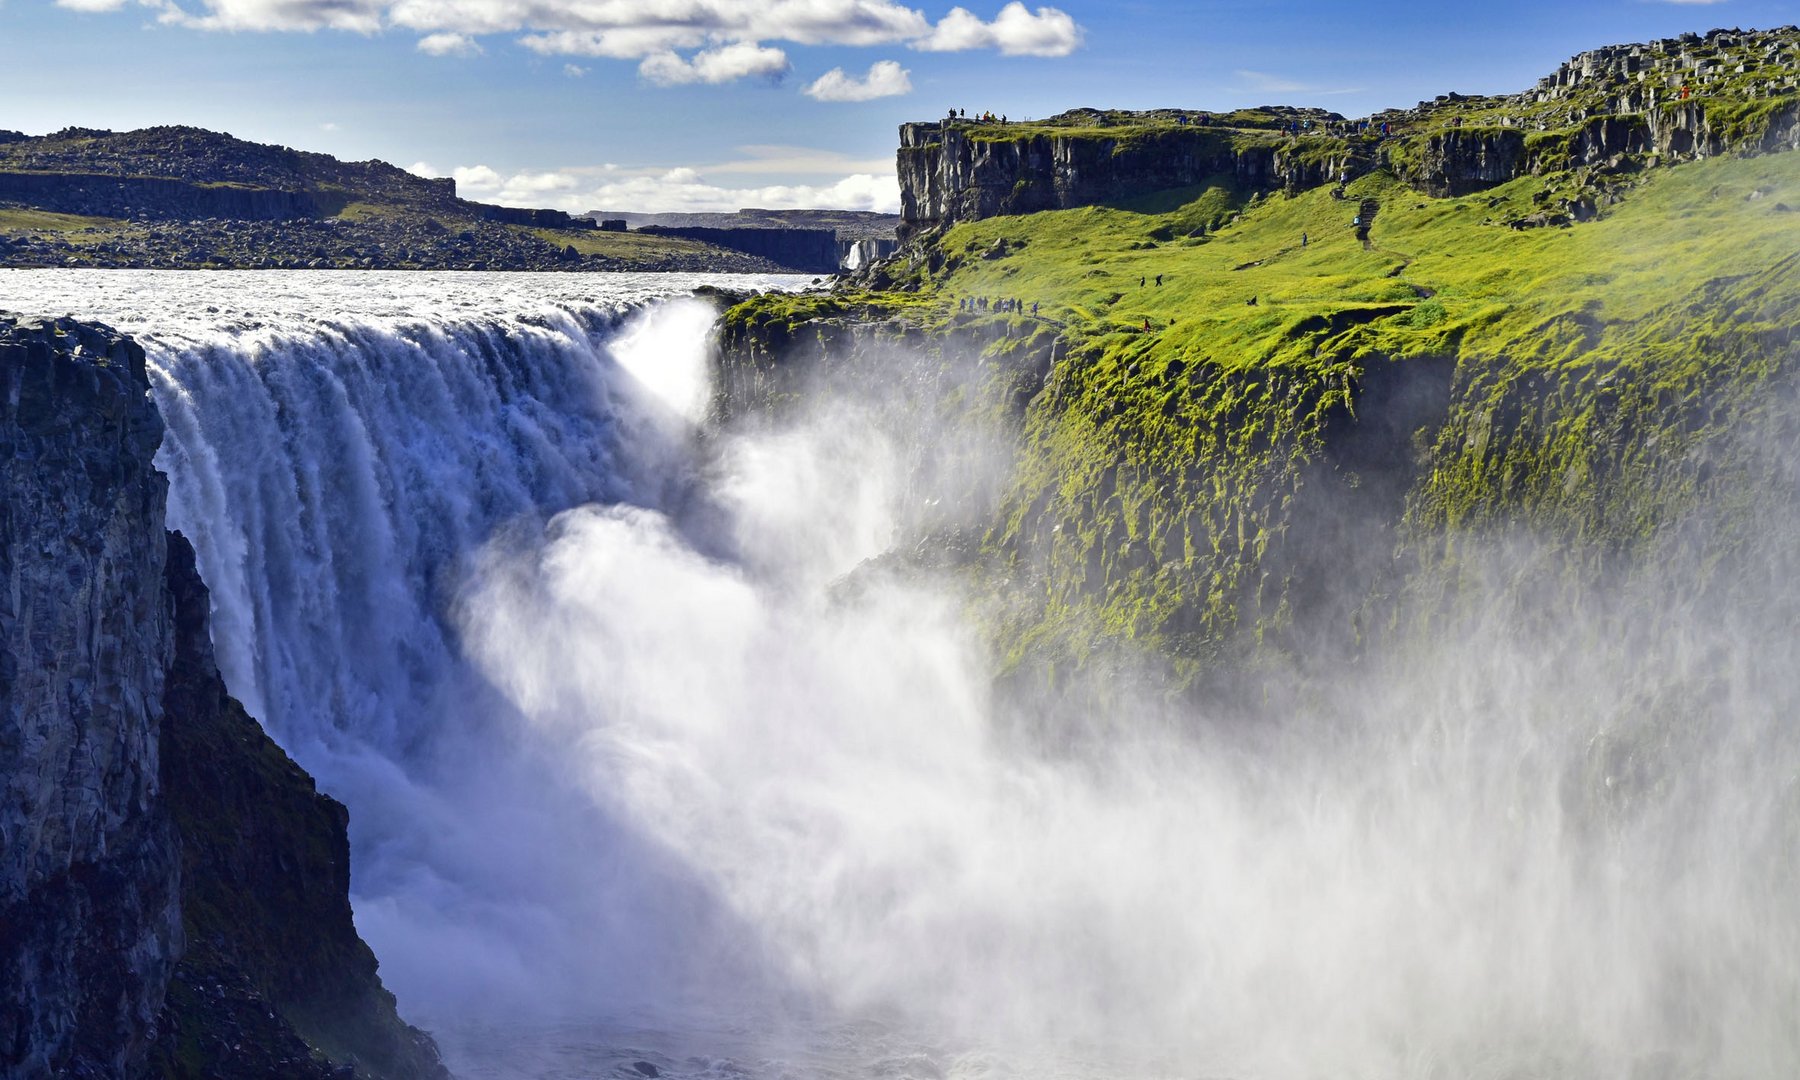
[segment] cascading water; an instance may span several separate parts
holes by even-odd
[[[694,281],[446,275],[37,275],[0,275],[17,300],[108,317],[146,338],[167,419],[172,522],[194,537],[218,609],[214,632],[228,683],[354,816],[356,913],[389,982],[471,1076],[625,1075],[638,1056],[678,1075],[1425,1077],[1783,1078],[1800,1055],[1800,742],[1794,735],[1799,532],[1790,446],[1766,446],[1761,542],[1722,565],[1674,552],[1660,573],[1576,603],[1543,587],[1530,547],[1491,552],[1494,606],[1242,730],[1145,702],[1114,718],[1061,717],[1055,728],[1103,731],[1080,761],[1019,739],[952,584],[859,564],[890,547],[911,515],[907,442],[924,428],[892,402],[822,393],[778,426],[695,444],[707,311],[680,298]],[[1684,588],[1690,567],[1736,582],[1720,592]]]

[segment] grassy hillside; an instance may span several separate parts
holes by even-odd
[[[1355,650],[1376,616],[1368,599],[1398,589],[1419,565],[1450,566],[1468,538],[1525,527],[1588,572],[1630,556],[1698,501],[1730,483],[1721,442],[1791,363],[1800,276],[1800,154],[1775,154],[1650,169],[1635,176],[1595,220],[1565,228],[1509,228],[1568,185],[1568,174],[1529,176],[1472,196],[1432,199],[1379,171],[1345,190],[1247,196],[1227,181],[1152,195],[1130,204],[986,219],[958,226],[889,268],[873,296],[762,299],[731,315],[769,340],[799,340],[864,303],[875,317],[1003,350],[1052,334],[1054,361],[1018,416],[1022,450],[982,543],[989,578],[1009,589],[1002,640],[1016,662],[1056,662],[1129,641],[1172,656],[1184,673],[1294,651],[1325,626],[1337,648]],[[995,314],[999,299],[1019,300],[1025,314]],[[963,301],[987,299],[988,311],[969,313]]]

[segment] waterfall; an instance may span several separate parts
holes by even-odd
[[[355,912],[403,1006],[424,1013],[468,1076],[626,1075],[639,1057],[678,1077],[1209,1075],[1294,1080],[1331,1076],[1786,1077],[1800,1056],[1800,784],[1796,473],[1781,437],[1745,458],[1770,464],[1729,508],[1741,548],[1660,555],[1629,583],[1569,596],[1529,542],[1462,545],[1460,570],[1490,603],[1248,720],[1115,687],[1116,716],[1004,700],[961,582],[884,558],[918,515],[917,441],[946,438],[895,385],[920,386],[904,353],[859,358],[883,379],[867,395],[820,389],[780,421],[696,440],[708,312],[669,282],[582,297],[586,283],[521,285],[448,276],[199,277],[77,280],[70,292],[110,301],[147,343],[166,420],[172,523],[193,537],[216,605],[214,636],[227,684],[352,814]],[[956,484],[987,491],[1005,455],[957,471]],[[1670,545],[1719,530],[1700,510]],[[1070,739],[1034,743],[1032,723]]]
[[[203,290],[182,306],[211,316],[185,321],[147,306],[122,308],[111,317],[140,325],[167,434],[157,462],[170,478],[169,525],[190,536],[213,598],[215,647],[228,687],[327,791],[351,806],[357,919],[406,1006],[461,1015],[670,1000],[689,985],[725,985],[734,961],[706,943],[706,926],[725,919],[683,866],[595,808],[542,744],[523,739],[516,711],[463,657],[456,617],[460,592],[490,552],[540,535],[557,514],[582,506],[632,506],[674,523],[695,500],[693,426],[708,401],[706,342],[715,309],[686,296],[693,282],[640,279],[595,300],[563,294],[493,296],[438,281],[438,295],[421,295],[415,278],[372,275],[372,296],[343,296],[344,316],[314,294],[301,299],[250,275],[251,296]],[[162,279],[174,295],[189,291],[189,280]]]

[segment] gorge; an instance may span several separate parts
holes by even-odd
[[[1041,126],[909,124],[900,154],[907,244],[828,289],[780,276],[0,270],[3,306],[71,318],[0,318],[0,441],[7,445],[0,652],[6,787],[0,790],[0,1043],[11,1075],[439,1077],[999,1078],[1008,1076],[1786,1078],[1800,1055],[1800,753],[1797,330],[1800,230],[1789,31],[1599,51],[1514,99],[1441,99],[1379,139],[1366,131],[1284,132],[1272,113],[1194,129],[1172,114],[1086,114]],[[1651,102],[1643,79],[1666,60],[1714,94]],[[1720,55],[1748,51],[1770,66],[1741,98]],[[1478,122],[1487,110],[1559,110],[1545,128]]]

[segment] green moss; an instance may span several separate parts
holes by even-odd
[[[121,235],[140,233],[142,228],[127,220],[66,214],[25,208],[0,206],[0,235],[52,237],[78,244],[99,242]]]
[[[1775,118],[1800,111],[1800,96],[1791,93],[1783,96],[1750,99],[1712,98],[1703,100],[1707,118],[1714,130],[1731,146],[1755,145],[1763,140]]]
[[[1004,296],[1040,304],[1040,316],[1008,324],[1055,336],[1054,364],[1018,414],[1020,454],[981,547],[998,580],[1013,583],[994,626],[1008,661],[1062,671],[1122,642],[1172,656],[1183,678],[1280,654],[1301,621],[1350,616],[1309,610],[1319,573],[1377,581],[1399,551],[1416,560],[1449,557],[1447,535],[1527,525],[1585,560],[1603,562],[1642,544],[1702,491],[1705,453],[1775,375],[1800,298],[1800,213],[1800,179],[1791,156],[1716,159],[1646,172],[1602,219],[1565,230],[1500,227],[1563,196],[1570,176],[1525,177],[1474,196],[1428,199],[1385,173],[1361,177],[1340,200],[1325,187],[1291,196],[1247,196],[1223,181],[1124,203],[959,224],[934,242],[942,269],[910,275],[906,293],[759,298],[726,317],[775,352],[794,341],[817,343],[855,321],[899,321],[928,336],[965,323],[959,299]],[[1443,388],[1431,418],[1396,433],[1367,464],[1355,455],[1364,396],[1396,380]],[[1344,551],[1341,565],[1322,570],[1302,542],[1337,498],[1386,499],[1371,515],[1388,526],[1371,551]],[[1380,206],[1366,248],[1350,224],[1366,199]],[[1527,144],[1546,154],[1565,144],[1562,130]],[[1205,243],[1187,234],[1207,222]]]

